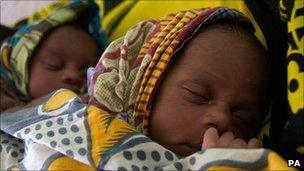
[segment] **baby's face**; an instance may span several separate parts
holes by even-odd
[[[90,35],[80,28],[74,25],[64,25],[51,32],[44,41],[43,41],[33,57],[31,63],[29,70],[30,75],[28,89],[32,98],[38,98],[60,88],[67,88],[77,92],[86,84],[86,71],[89,66],[94,66],[98,58],[98,46]]]
[[[236,33],[225,32],[217,28],[211,28],[200,34],[188,45],[183,53],[179,57],[178,61],[172,65],[161,84],[155,99],[150,120],[150,137],[157,142],[180,155],[185,156],[200,150],[205,131],[210,127],[215,127],[220,134],[230,130],[237,137],[247,140],[256,135],[258,122],[260,122],[266,99],[267,79],[268,71],[266,58],[257,47]]]

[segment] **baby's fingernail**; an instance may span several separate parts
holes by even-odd
[[[217,131],[217,129],[213,127],[210,127],[206,130],[213,130]]]

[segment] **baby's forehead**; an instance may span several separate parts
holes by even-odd
[[[235,50],[235,53],[243,53],[244,50],[251,50],[253,54],[250,56],[254,56],[256,55],[261,57],[258,58],[268,59],[266,50],[260,41],[256,37],[251,29],[244,26],[232,23],[224,23],[218,22],[220,23],[216,23],[205,25],[197,30],[193,37],[187,41],[183,47],[175,55],[184,56],[188,54],[184,52],[188,52],[190,48],[198,53],[204,54],[206,55],[202,55],[201,59],[205,58],[208,51],[209,55],[215,55],[221,52],[224,61],[231,51]],[[211,58],[206,58],[211,60],[215,60],[217,59]],[[232,60],[239,60],[237,59],[229,59]],[[251,55],[247,55],[245,56],[249,56]],[[234,54],[230,55],[233,56]]]
[[[189,72],[188,77],[192,77],[194,72],[201,73],[204,71],[208,71],[213,74],[227,78],[240,77],[243,79],[230,79],[242,83],[248,78],[261,83],[268,70],[268,66],[266,56],[263,48],[257,44],[259,42],[253,42],[246,38],[242,38],[240,34],[244,36],[250,35],[253,40],[254,36],[253,33],[246,32],[246,30],[240,30],[239,26],[236,26],[228,24],[219,24],[221,23],[207,27],[201,28],[191,40],[186,45],[180,52],[176,53],[173,59],[173,67],[175,67],[182,72]],[[239,30],[234,31],[234,27]]]
[[[48,39],[50,37],[57,37],[61,39],[70,37],[70,35],[77,34],[75,35],[83,34],[89,37],[91,37],[87,30],[78,24],[74,23],[67,23],[62,25],[61,25],[51,30],[45,35],[46,39]]]
[[[205,54],[203,53],[210,52],[214,54],[227,51],[228,53],[232,48],[239,47],[238,51],[250,48],[260,49],[257,52],[264,50],[264,47],[259,46],[260,42],[256,38],[253,33],[250,33],[237,25],[224,23],[218,23],[216,24],[208,25],[197,30],[193,37],[187,41],[183,47],[175,54],[180,55],[187,55],[187,51],[191,50],[200,53]]]
[[[61,46],[60,48],[62,49],[66,49],[74,44],[81,43],[84,45],[89,41],[96,43],[92,36],[93,35],[88,34],[90,33],[78,24],[71,23],[67,23],[55,28],[46,34],[44,38],[42,43],[49,43],[47,44],[56,46],[56,43],[60,43],[64,42],[65,44],[65,46]]]
[[[94,61],[94,64],[97,59],[99,54],[99,49],[97,44],[91,35],[81,27],[79,25],[70,23],[59,26],[47,34],[36,50],[35,57],[37,53],[38,54],[42,54],[37,56],[45,59],[47,58],[51,58],[51,60],[58,60],[71,61],[74,59],[83,58]]]
[[[198,30],[195,36],[204,35],[209,32],[211,32],[214,34],[220,33],[224,33],[228,35],[237,37],[240,39],[246,40],[245,43],[247,42],[248,43],[254,47],[261,51],[263,51],[264,55],[267,56],[265,47],[263,45],[255,35],[255,31],[253,27],[247,23],[239,23],[219,22],[215,22],[217,23],[213,23],[206,25],[205,25],[198,29]]]

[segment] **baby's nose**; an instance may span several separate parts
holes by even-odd
[[[63,73],[62,78],[64,82],[66,85],[71,86],[68,88],[76,89],[81,88],[83,85],[85,79],[83,74],[79,71],[76,69],[69,69],[67,70]]]
[[[233,127],[233,120],[231,112],[228,104],[224,103],[217,103],[213,104],[210,104],[204,112],[200,117],[200,123],[205,127],[214,127],[218,130],[220,134],[227,131],[232,131]]]

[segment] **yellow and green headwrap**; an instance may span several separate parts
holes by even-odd
[[[51,13],[48,17],[43,20],[38,21],[34,23],[24,25],[17,30],[13,35],[4,41],[1,47],[0,56],[0,65],[1,77],[18,91],[25,96],[28,96],[28,92],[27,88],[28,84],[28,65],[31,58],[35,49],[41,41],[43,37],[47,35],[50,31],[63,24],[77,20],[80,24],[85,26],[85,27],[96,41],[101,51],[103,51],[107,44],[107,40],[101,28],[100,21],[99,13],[99,9],[97,5],[91,0],[83,1],[79,0],[75,0],[58,9]]]
[[[153,97],[162,78],[170,64],[174,55],[179,49],[183,47],[184,43],[192,38],[200,27],[214,22],[223,21],[234,23],[241,23],[246,25],[253,34],[254,28],[246,18],[240,13],[234,10],[226,8],[211,8],[209,9],[196,9],[184,11],[169,15],[165,18],[161,20],[150,20],[141,22],[133,27],[121,38],[111,43],[106,50],[95,68],[89,70],[88,74],[90,102],[113,114],[122,113],[126,113],[129,118],[129,123],[133,125],[140,131],[146,134],[148,127],[148,120],[152,105]]]

